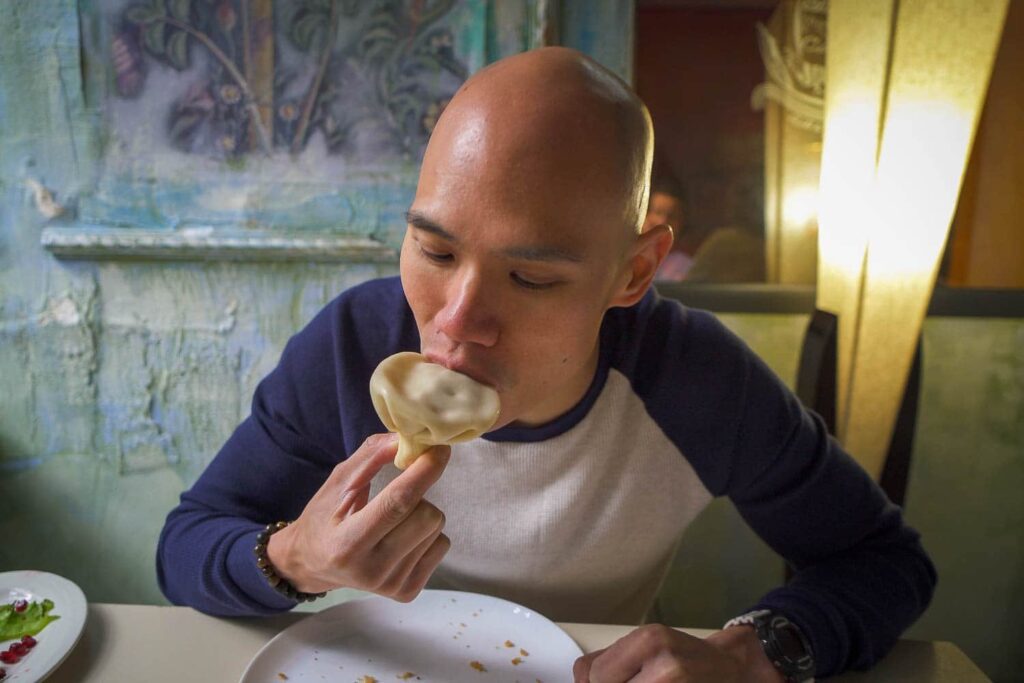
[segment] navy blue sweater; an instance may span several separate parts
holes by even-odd
[[[710,496],[728,496],[751,527],[796,570],[791,581],[769,593],[749,609],[768,608],[785,614],[809,636],[821,676],[869,666],[883,656],[928,604],[936,581],[935,569],[897,507],[827,433],[820,419],[806,410],[765,364],[711,315],[658,297],[652,290],[634,308],[609,310],[602,327],[600,362],[593,383],[579,404],[552,423],[535,428],[503,427],[477,441],[489,457],[548,449],[553,459],[575,439],[615,443],[608,430],[640,430],[622,442],[644,444],[631,452],[628,445],[609,455],[611,463],[632,458],[632,473],[613,480],[626,491],[634,481],[634,498],[595,489],[593,505],[605,512],[615,499],[612,522],[630,516],[639,496],[673,519],[660,536],[643,517],[644,533],[638,534],[621,525],[616,532],[660,546],[651,554],[661,559]],[[367,436],[384,431],[368,396],[369,377],[378,363],[395,352],[420,349],[417,329],[397,277],[365,283],[340,295],[286,345],[278,366],[258,385],[251,412],[168,517],[158,546],[157,567],[161,589],[171,601],[217,615],[236,616],[278,613],[296,605],[271,589],[257,570],[251,550],[257,533],[267,522],[295,518],[337,463],[355,451]],[[477,554],[452,555],[449,586],[503,594],[492,575],[473,576],[473,567],[488,565],[490,549],[467,531],[464,542]],[[550,616],[567,620],[596,620],[595,613],[573,612],[572,603],[552,603]],[[675,466],[673,473],[654,472],[652,482],[685,482],[659,494],[657,484],[641,484],[643,469]],[[580,545],[578,562],[588,562],[588,547],[601,559],[601,538]],[[541,537],[554,538],[560,521],[556,513],[544,521]],[[518,501],[511,493],[498,514],[514,515]],[[653,444],[660,444],[662,461],[642,460]],[[630,425],[608,418],[634,414]],[[576,578],[566,575],[560,591],[565,592]],[[543,612],[543,593],[530,593]],[[555,565],[528,571],[556,572]],[[691,511],[675,516],[672,507]]]

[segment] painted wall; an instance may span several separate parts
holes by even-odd
[[[28,567],[51,570],[73,578],[94,601],[162,603],[153,572],[154,543],[165,516],[246,413],[256,383],[273,367],[285,342],[337,293],[358,282],[397,271],[397,265],[353,262],[339,264],[121,261],[60,261],[39,245],[48,207],[67,205],[63,222],[98,179],[105,139],[87,102],[83,78],[91,68],[82,62],[84,36],[76,0],[13,0],[0,11],[0,255],[0,540],[0,571]],[[552,17],[568,43],[590,53],[627,78],[630,72],[632,10],[622,2],[585,3],[574,1],[562,5],[563,16]],[[535,3],[486,4],[488,59],[512,52],[536,32]],[[362,206],[369,215],[391,211],[380,198],[381,206]],[[36,182],[52,195],[38,202],[32,186]],[[374,197],[391,197],[402,192],[382,188]],[[103,2],[81,0],[81,7],[103,7]],[[384,237],[402,232],[399,224]]]
[[[0,69],[0,537],[0,569],[34,567],[56,571],[79,582],[92,600],[146,602],[162,600],[153,580],[153,544],[163,516],[246,413],[255,383],[272,367],[287,337],[342,288],[395,269],[393,265],[350,264],[343,266],[301,264],[60,262],[40,246],[40,235],[46,221],[25,181],[36,180],[54,192],[56,202],[69,203],[88,185],[98,158],[98,134],[84,110],[78,61],[79,27],[74,1],[8,2],[0,14]]]
[[[970,320],[944,318],[928,320],[925,326],[923,368],[924,383],[907,497],[908,518],[921,532],[926,546],[939,568],[939,581],[933,605],[911,632],[912,637],[950,640],[961,646],[994,680],[1020,681],[1024,670],[1024,649],[1014,623],[1024,608],[1024,378],[1024,319]]]
[[[0,15],[0,219],[0,571],[30,567],[57,572],[78,582],[92,601],[162,603],[153,572],[154,546],[165,515],[246,412],[255,383],[272,367],[287,338],[336,293],[357,282],[395,270],[393,265],[109,262],[61,262],[38,245],[44,221],[24,180],[39,179],[65,202],[86,184],[99,142],[81,112],[81,93],[76,88],[77,25],[72,0],[23,1],[6,4]],[[923,400],[907,511],[941,569],[936,603],[910,635],[956,641],[997,680],[1013,680],[1024,667],[1018,643],[1018,616],[1024,609],[1024,379],[1024,320],[937,319],[926,322]],[[781,563],[746,529],[727,503],[715,503],[689,531],[658,606],[669,623],[713,627],[743,608],[781,577]],[[792,382],[805,316],[724,315],[724,319],[788,381]],[[571,34],[581,47],[598,45],[628,68],[629,50],[599,36],[609,34],[594,18]],[[603,17],[625,21],[616,3]]]

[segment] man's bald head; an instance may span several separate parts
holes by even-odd
[[[565,202],[579,203],[580,209],[600,207],[606,222],[632,235],[640,231],[646,211],[653,146],[653,133],[649,115],[641,100],[615,75],[582,53],[566,48],[552,47],[529,51],[502,60],[476,73],[459,89],[438,122],[426,151],[421,178],[439,167],[480,180],[488,174],[504,186],[508,201],[528,203],[529,198],[549,196],[554,192]],[[580,215],[579,219],[591,221],[591,217]]]

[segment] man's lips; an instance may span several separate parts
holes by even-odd
[[[492,388],[496,388],[496,383],[490,379],[488,375],[472,365],[472,364],[456,357],[447,357],[427,351],[423,355],[432,363],[439,365],[451,370],[467,376],[477,382]]]

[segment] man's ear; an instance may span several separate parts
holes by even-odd
[[[671,249],[674,237],[672,228],[666,224],[660,224],[637,236],[629,261],[622,276],[624,282],[610,302],[609,307],[629,307],[638,302],[647,291],[653,280],[658,268]]]

